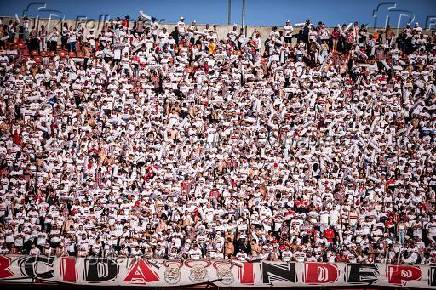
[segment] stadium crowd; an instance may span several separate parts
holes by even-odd
[[[391,28],[369,32],[366,27],[357,23],[328,28],[321,22],[314,24],[308,20],[295,29],[288,20],[283,27],[274,27],[264,39],[257,30],[249,36],[237,25],[224,37],[219,38],[214,26],[199,28],[194,20],[189,24],[182,18],[170,32],[156,21],[140,17],[136,20],[116,19],[108,22],[101,31],[89,31],[82,26],[74,27],[34,28],[28,19],[3,23],[0,30],[1,70],[0,131],[0,254],[107,256],[177,259],[232,258],[243,260],[323,261],[361,263],[408,263],[427,264],[436,262],[435,168],[435,33],[429,34],[417,24],[400,29],[398,34]],[[4,53],[16,49],[16,56]]]

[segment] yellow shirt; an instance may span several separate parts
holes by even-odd
[[[208,46],[209,54],[215,54],[216,49],[216,45],[215,42],[210,42]]]

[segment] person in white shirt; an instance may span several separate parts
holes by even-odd
[[[184,21],[185,19],[182,15],[177,23],[178,30],[181,36],[184,36],[186,32],[186,25]]]
[[[35,244],[32,244],[32,247],[29,253],[30,255],[35,256],[42,254],[41,253],[41,251],[38,247],[37,248]]]
[[[188,253],[189,253],[189,257],[194,260],[198,260],[202,258],[203,256],[201,249],[199,248],[197,244],[194,244],[192,248],[193,249],[190,249]]]
[[[291,24],[290,20],[287,20],[284,26],[283,27],[284,33],[284,37],[285,43],[290,44],[292,43],[293,32],[294,30],[293,26]]]

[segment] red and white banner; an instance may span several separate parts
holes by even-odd
[[[407,265],[320,263],[313,262],[301,263],[293,263],[262,261],[253,263],[227,260],[188,260],[184,261],[170,260],[149,260],[138,258],[89,258],[30,256],[0,256],[0,282],[29,283],[58,282],[85,285],[93,284],[114,286],[118,285],[127,286],[145,286],[158,287],[206,284],[211,283],[220,287],[299,287],[324,286],[328,287],[345,286],[376,286],[389,287],[436,288],[436,266],[426,265]]]

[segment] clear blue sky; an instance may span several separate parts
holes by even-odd
[[[410,16],[401,16],[400,27],[404,25],[412,17],[422,25],[433,23],[433,27],[436,28],[436,0],[419,0],[409,1],[403,0],[391,1],[369,0],[317,0],[305,1],[283,0],[246,0],[246,13],[245,24],[250,25],[282,25],[286,19],[290,19],[293,23],[302,22],[309,17],[314,23],[320,20],[331,26],[341,23],[348,23],[356,20],[360,23],[374,25],[373,11],[380,4],[377,14],[377,26],[383,26],[388,15],[392,26],[397,26],[400,13]],[[128,15],[135,19],[141,9],[147,14],[160,18],[164,18],[166,22],[173,23],[177,21],[179,16],[183,15],[188,22],[195,19],[200,23],[227,24],[227,0],[105,0],[101,1],[81,0],[38,0],[34,1],[22,0],[0,0],[0,15],[21,15],[28,5],[33,2],[27,13],[31,16],[38,14],[43,17],[48,17],[49,13],[48,9],[57,10],[57,14],[62,13],[66,18],[74,19],[78,16],[84,16],[91,18],[98,19],[100,15],[109,15],[113,17]],[[232,22],[240,24],[242,0],[232,0]],[[44,9],[37,10],[43,5],[37,2],[46,4]]]

